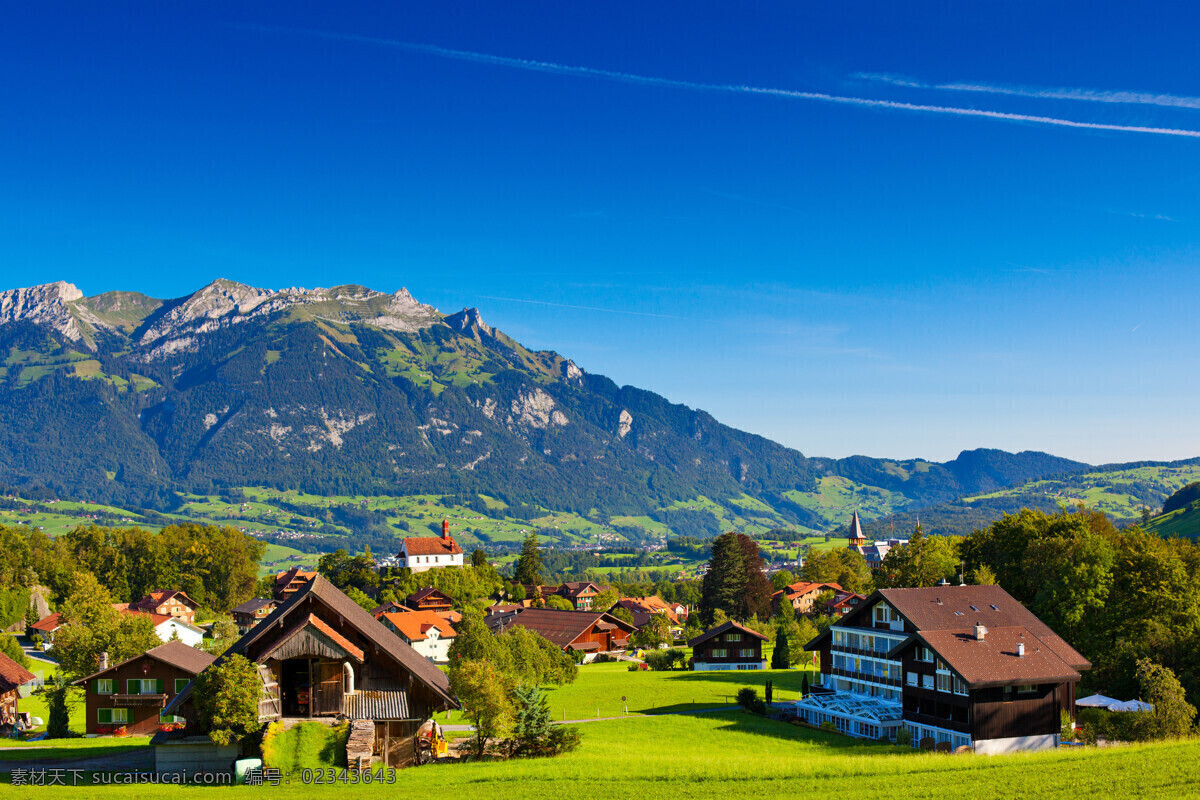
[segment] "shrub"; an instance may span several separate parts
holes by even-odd
[[[895,743],[900,746],[912,746],[912,734],[906,726],[902,726],[897,729],[895,739]]]
[[[745,687],[740,689],[737,695],[737,704],[744,709],[748,711],[752,711],[756,705],[761,705],[761,701],[755,688],[749,687]]]
[[[258,715],[262,689],[255,664],[240,655],[233,656],[204,670],[195,679],[194,697],[199,724],[214,744],[227,745],[262,727]]]
[[[837,733],[838,731],[836,725],[831,721],[828,720],[821,723],[819,727],[820,730],[832,733]]]

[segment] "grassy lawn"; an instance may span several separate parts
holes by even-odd
[[[86,719],[85,699],[82,690],[73,689],[68,692],[68,709],[71,732],[82,735],[85,731]],[[44,723],[34,731],[45,731],[49,718],[49,710],[45,695],[38,691],[27,698],[20,699],[18,703],[19,710],[40,718]],[[42,673],[47,681],[58,672],[58,665],[32,659],[30,668],[35,674]]]
[[[626,705],[630,714],[659,714],[717,707],[734,704],[737,691],[748,686],[757,688],[762,696],[762,687],[768,679],[774,683],[774,700],[797,700],[803,674],[802,670],[702,672],[678,671],[629,671],[627,662],[581,665],[576,683],[549,690],[548,699],[554,719],[579,719],[601,717],[617,717],[622,715],[622,695],[627,698]],[[462,722],[460,713],[455,712],[449,716],[449,723]]]
[[[583,741],[579,751],[557,758],[491,763],[448,764],[399,771],[395,788],[344,784],[305,786],[294,780],[287,786],[225,788],[154,786],[154,797],[184,800],[209,797],[369,798],[396,791],[406,797],[435,796],[469,800],[527,800],[531,797],[560,798],[593,795],[650,798],[793,798],[815,794],[846,800],[891,797],[910,799],[960,797],[978,799],[1136,796],[1140,798],[1196,797],[1195,766],[1200,755],[1200,742],[991,757],[938,755],[853,740],[734,712],[716,714],[663,716],[580,725]],[[100,786],[69,788],[33,787],[23,790],[22,797],[89,798],[144,798],[149,787]]]
[[[346,765],[346,746],[349,730],[349,724],[330,726],[318,723],[303,723],[286,730],[277,724],[268,729],[263,741],[263,760],[265,766],[280,768],[286,774],[297,778],[304,768],[316,769],[332,765],[342,767]]]
[[[126,749],[148,746],[150,739],[145,736],[81,738],[16,742],[11,740],[0,740],[0,761],[14,761],[25,760],[35,756],[39,759],[62,758],[84,758],[114,754]]]

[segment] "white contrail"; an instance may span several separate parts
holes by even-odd
[[[900,87],[930,90],[955,91],[1014,96],[1038,99],[1050,99],[1117,104],[1148,105],[1175,108],[1200,109],[1200,97],[1181,96],[1157,93],[1102,90],[1062,87],[1051,88],[1043,87],[1011,86],[985,83],[959,82],[932,84],[901,76],[873,73],[856,73],[853,78]]]
[[[1196,130],[1086,122],[1060,118],[948,106],[920,104],[742,85],[711,84],[657,77],[586,67],[508,57],[374,37],[307,30],[287,29],[258,26],[243,26],[258,30],[306,34],[334,40],[366,43],[397,48],[456,60],[507,67],[545,73],[598,78],[633,84],[702,91],[764,95],[863,107],[971,117],[1081,129],[1200,138],[1200,131]]]

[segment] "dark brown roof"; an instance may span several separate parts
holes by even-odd
[[[0,653],[0,693],[5,693],[36,679],[35,675],[3,653]]]
[[[73,682],[74,685],[81,685],[89,680],[144,657],[149,657],[195,675],[199,673],[217,658],[213,655],[188,645],[178,640],[173,640],[131,658],[113,665]]]
[[[433,587],[425,587],[409,595],[406,599],[410,602],[417,602],[433,596],[443,599],[448,602],[453,602],[453,598],[450,597],[443,592]]]
[[[566,648],[587,631],[597,622],[609,623],[628,634],[634,630],[633,626],[606,613],[593,611],[575,611],[550,609],[522,608],[511,613],[497,613],[485,618],[486,623],[492,630],[519,625],[537,633],[559,647]]]
[[[316,571],[306,571],[300,566],[295,566],[285,571],[278,573],[275,578],[275,584],[280,587],[284,586],[296,580],[309,581],[318,574]]]
[[[446,675],[423,657],[322,576],[317,575],[297,590],[265,619],[228,648],[216,663],[233,654],[242,654],[251,645],[271,632],[277,630],[277,624],[309,596],[313,597],[356,629],[357,632],[411,673],[455,709],[459,706],[452,696]],[[191,685],[171,700],[164,712],[180,707],[190,697]]]
[[[1079,680],[1080,674],[1039,637],[1024,626],[988,628],[982,641],[976,640],[973,627],[968,630],[920,631],[907,641],[922,641],[973,689],[1004,685],[1048,683]],[[1024,656],[1018,655],[1018,644],[1025,644]]]
[[[925,588],[883,589],[876,593],[891,604],[918,631],[962,631],[979,623],[988,628],[1023,627],[1032,632],[1064,662],[1076,669],[1090,669],[1091,663],[1075,650],[1045,624],[998,585],[960,586],[949,585]],[[868,613],[871,597],[850,614]]]
[[[703,633],[688,642],[689,647],[693,647],[727,631],[733,630],[737,630],[762,640],[767,640],[768,637],[754,630],[730,620]]]
[[[231,613],[253,614],[263,607],[276,603],[274,599],[254,598],[243,603],[232,609]]]

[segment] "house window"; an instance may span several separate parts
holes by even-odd
[[[721,648],[714,648],[711,652],[711,657],[716,658],[723,658],[727,657],[728,650]]]
[[[174,680],[174,692],[177,694],[181,692],[186,687],[189,682],[189,679],[180,679],[178,678]]]
[[[913,686],[917,686],[919,682],[919,678],[918,673],[909,671],[907,674],[906,679],[908,685]]]
[[[930,674],[925,674],[927,675],[922,675],[922,687],[930,690],[934,689],[934,676]]]
[[[129,722],[129,708],[101,708],[97,710],[97,722],[100,724],[124,724]]]
[[[725,639],[729,642],[735,642],[741,640],[741,633],[727,633]]]
[[[115,691],[113,679],[96,679],[96,694],[113,694]]]
[[[916,661],[927,662],[932,662],[934,659],[932,652],[928,647],[922,646],[916,646],[914,657]]]
[[[953,676],[953,690],[954,694],[967,696],[969,692],[965,682],[957,676]]]
[[[941,672],[937,672],[937,690],[941,692],[945,692],[949,693],[951,690],[951,677],[949,673]]]
[[[161,693],[162,684],[160,680],[152,679],[129,679],[127,682],[127,694],[154,694]]]
[[[747,648],[745,649],[741,649],[739,652],[740,657],[745,658],[753,658],[755,655],[755,651],[751,648]]]
[[[1016,694],[1035,694],[1039,691],[1037,685],[1028,684],[1016,685]]]

